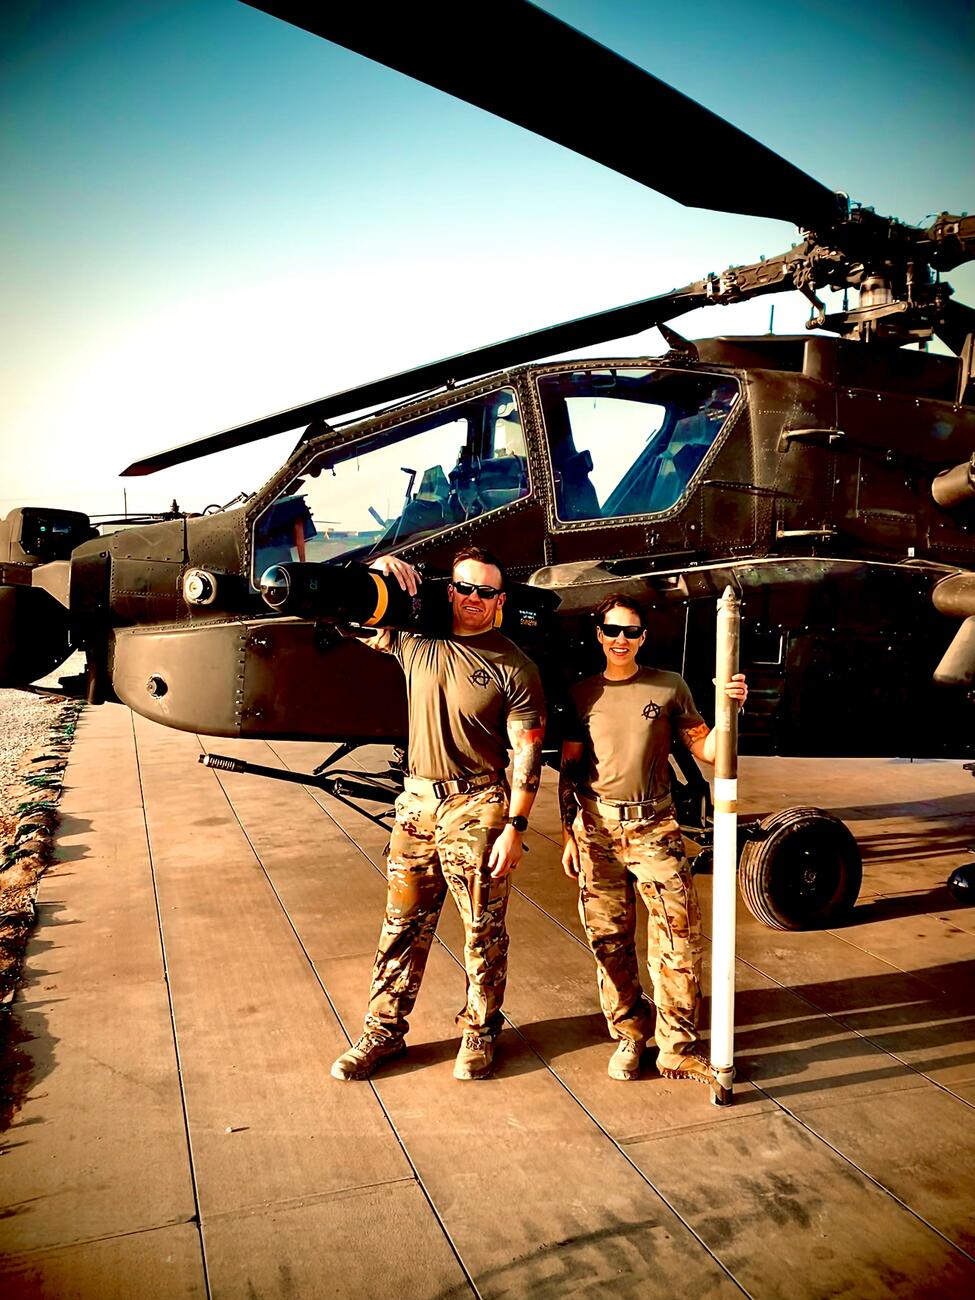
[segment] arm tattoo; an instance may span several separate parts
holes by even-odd
[[[710,730],[706,723],[702,723],[680,728],[680,738],[684,745],[689,749],[693,749],[693,746],[699,742],[703,742],[707,737]]]
[[[575,793],[581,781],[583,768],[582,760],[563,757],[560,766],[558,794],[561,822],[566,831],[570,831],[578,809]]]
[[[538,789],[541,770],[541,754],[544,732],[542,728],[530,728],[518,723],[511,723],[509,727],[509,738],[513,752],[512,781],[512,788],[534,793]]]

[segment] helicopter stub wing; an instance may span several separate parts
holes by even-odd
[[[613,51],[524,0],[484,0],[460,6],[453,0],[425,0],[422,4],[332,5],[244,0],[252,6],[526,128],[685,204],[710,210],[783,219],[806,229],[831,226],[842,213],[842,202],[835,193],[738,128]],[[705,160],[723,159],[718,180]]]
[[[142,476],[207,455],[237,447],[315,422],[322,422],[388,402],[401,400],[452,381],[461,382],[487,372],[511,368],[537,359],[639,333],[709,302],[707,281],[701,281],[683,289],[572,320],[388,376],[164,451],[137,461],[122,471],[122,476]]]

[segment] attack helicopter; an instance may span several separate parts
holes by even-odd
[[[594,668],[591,610],[613,590],[635,596],[651,610],[653,662],[680,670],[703,701],[709,694],[716,599],[729,584],[742,599],[741,661],[752,690],[739,728],[742,750],[787,755],[972,756],[975,743],[975,310],[956,301],[943,276],[975,256],[975,218],[944,213],[923,229],[854,205],[724,120],[525,0],[495,0],[491,20],[505,25],[508,62],[502,83],[489,45],[465,40],[450,57],[448,7],[426,6],[445,20],[436,43],[404,6],[377,22],[352,6],[253,5],[547,137],[688,205],[789,220],[802,238],[784,253],[648,298],[423,365],[136,461],[123,473],[139,476],[288,430],[304,429],[284,467],[236,509],[159,519],[98,534],[84,514],[24,507],[0,522],[0,684],[23,685],[56,667],[74,646],[86,652],[85,694],[91,702],[118,699],[153,721],[211,736],[332,740],[349,747],[402,739],[406,713],[399,667],[357,644],[372,623],[434,626],[446,603],[436,581],[458,549],[473,542],[498,554],[514,582],[505,628],[538,658],[555,706],[566,683]],[[859,886],[859,856],[841,823],[805,808],[777,815],[744,851],[749,907],[771,925],[819,924],[850,907]],[[809,333],[686,340],[670,324],[688,311],[789,291],[803,294],[811,308]],[[408,607],[367,570],[372,558],[392,551],[425,568],[425,607]],[[654,328],[670,349],[661,356],[544,360]],[[615,125],[627,120],[680,120],[681,135],[637,151]],[[737,163],[719,187],[682,142],[690,137]],[[954,356],[906,349],[938,337]],[[843,310],[827,312],[823,291],[843,291]],[[698,801],[700,785],[684,769],[688,805]]]

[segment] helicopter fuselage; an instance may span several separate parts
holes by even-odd
[[[962,491],[938,505],[931,484],[969,459],[975,446],[975,409],[956,400],[958,363],[953,359],[826,338],[770,337],[708,340],[661,359],[601,359],[526,366],[432,394],[307,438],[266,486],[237,509],[126,528],[76,545],[68,557],[40,564],[27,553],[0,574],[9,588],[26,587],[62,611],[69,641],[86,649],[90,699],[116,698],[167,726],[224,736],[392,741],[406,730],[402,682],[397,664],[336,633],[329,617],[277,617],[259,597],[260,575],[277,562],[346,565],[395,551],[432,572],[448,572],[455,551],[473,542],[499,555],[513,580],[548,590],[559,604],[553,628],[532,640],[556,702],[571,679],[595,668],[588,612],[613,589],[636,595],[651,609],[648,660],[682,670],[705,702],[712,675],[714,602],[729,582],[743,598],[742,663],[753,687],[741,730],[743,747],[779,753],[972,753],[971,669],[963,644],[938,685],[931,678],[966,625],[968,595],[935,605],[934,589],[975,565],[975,503]]]

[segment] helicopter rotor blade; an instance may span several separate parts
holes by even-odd
[[[134,462],[120,476],[143,476],[208,455],[244,445],[318,421],[325,421],[389,402],[394,402],[452,382],[461,382],[482,374],[511,368],[537,359],[634,335],[708,303],[707,281],[700,281],[682,289],[545,328],[379,379],[173,448]]]
[[[846,200],[728,122],[634,64],[525,0],[483,0],[460,6],[453,0],[423,0],[416,4],[362,5],[244,1],[248,4],[530,130],[685,204],[718,211],[783,219],[805,229],[826,229],[843,216]]]

